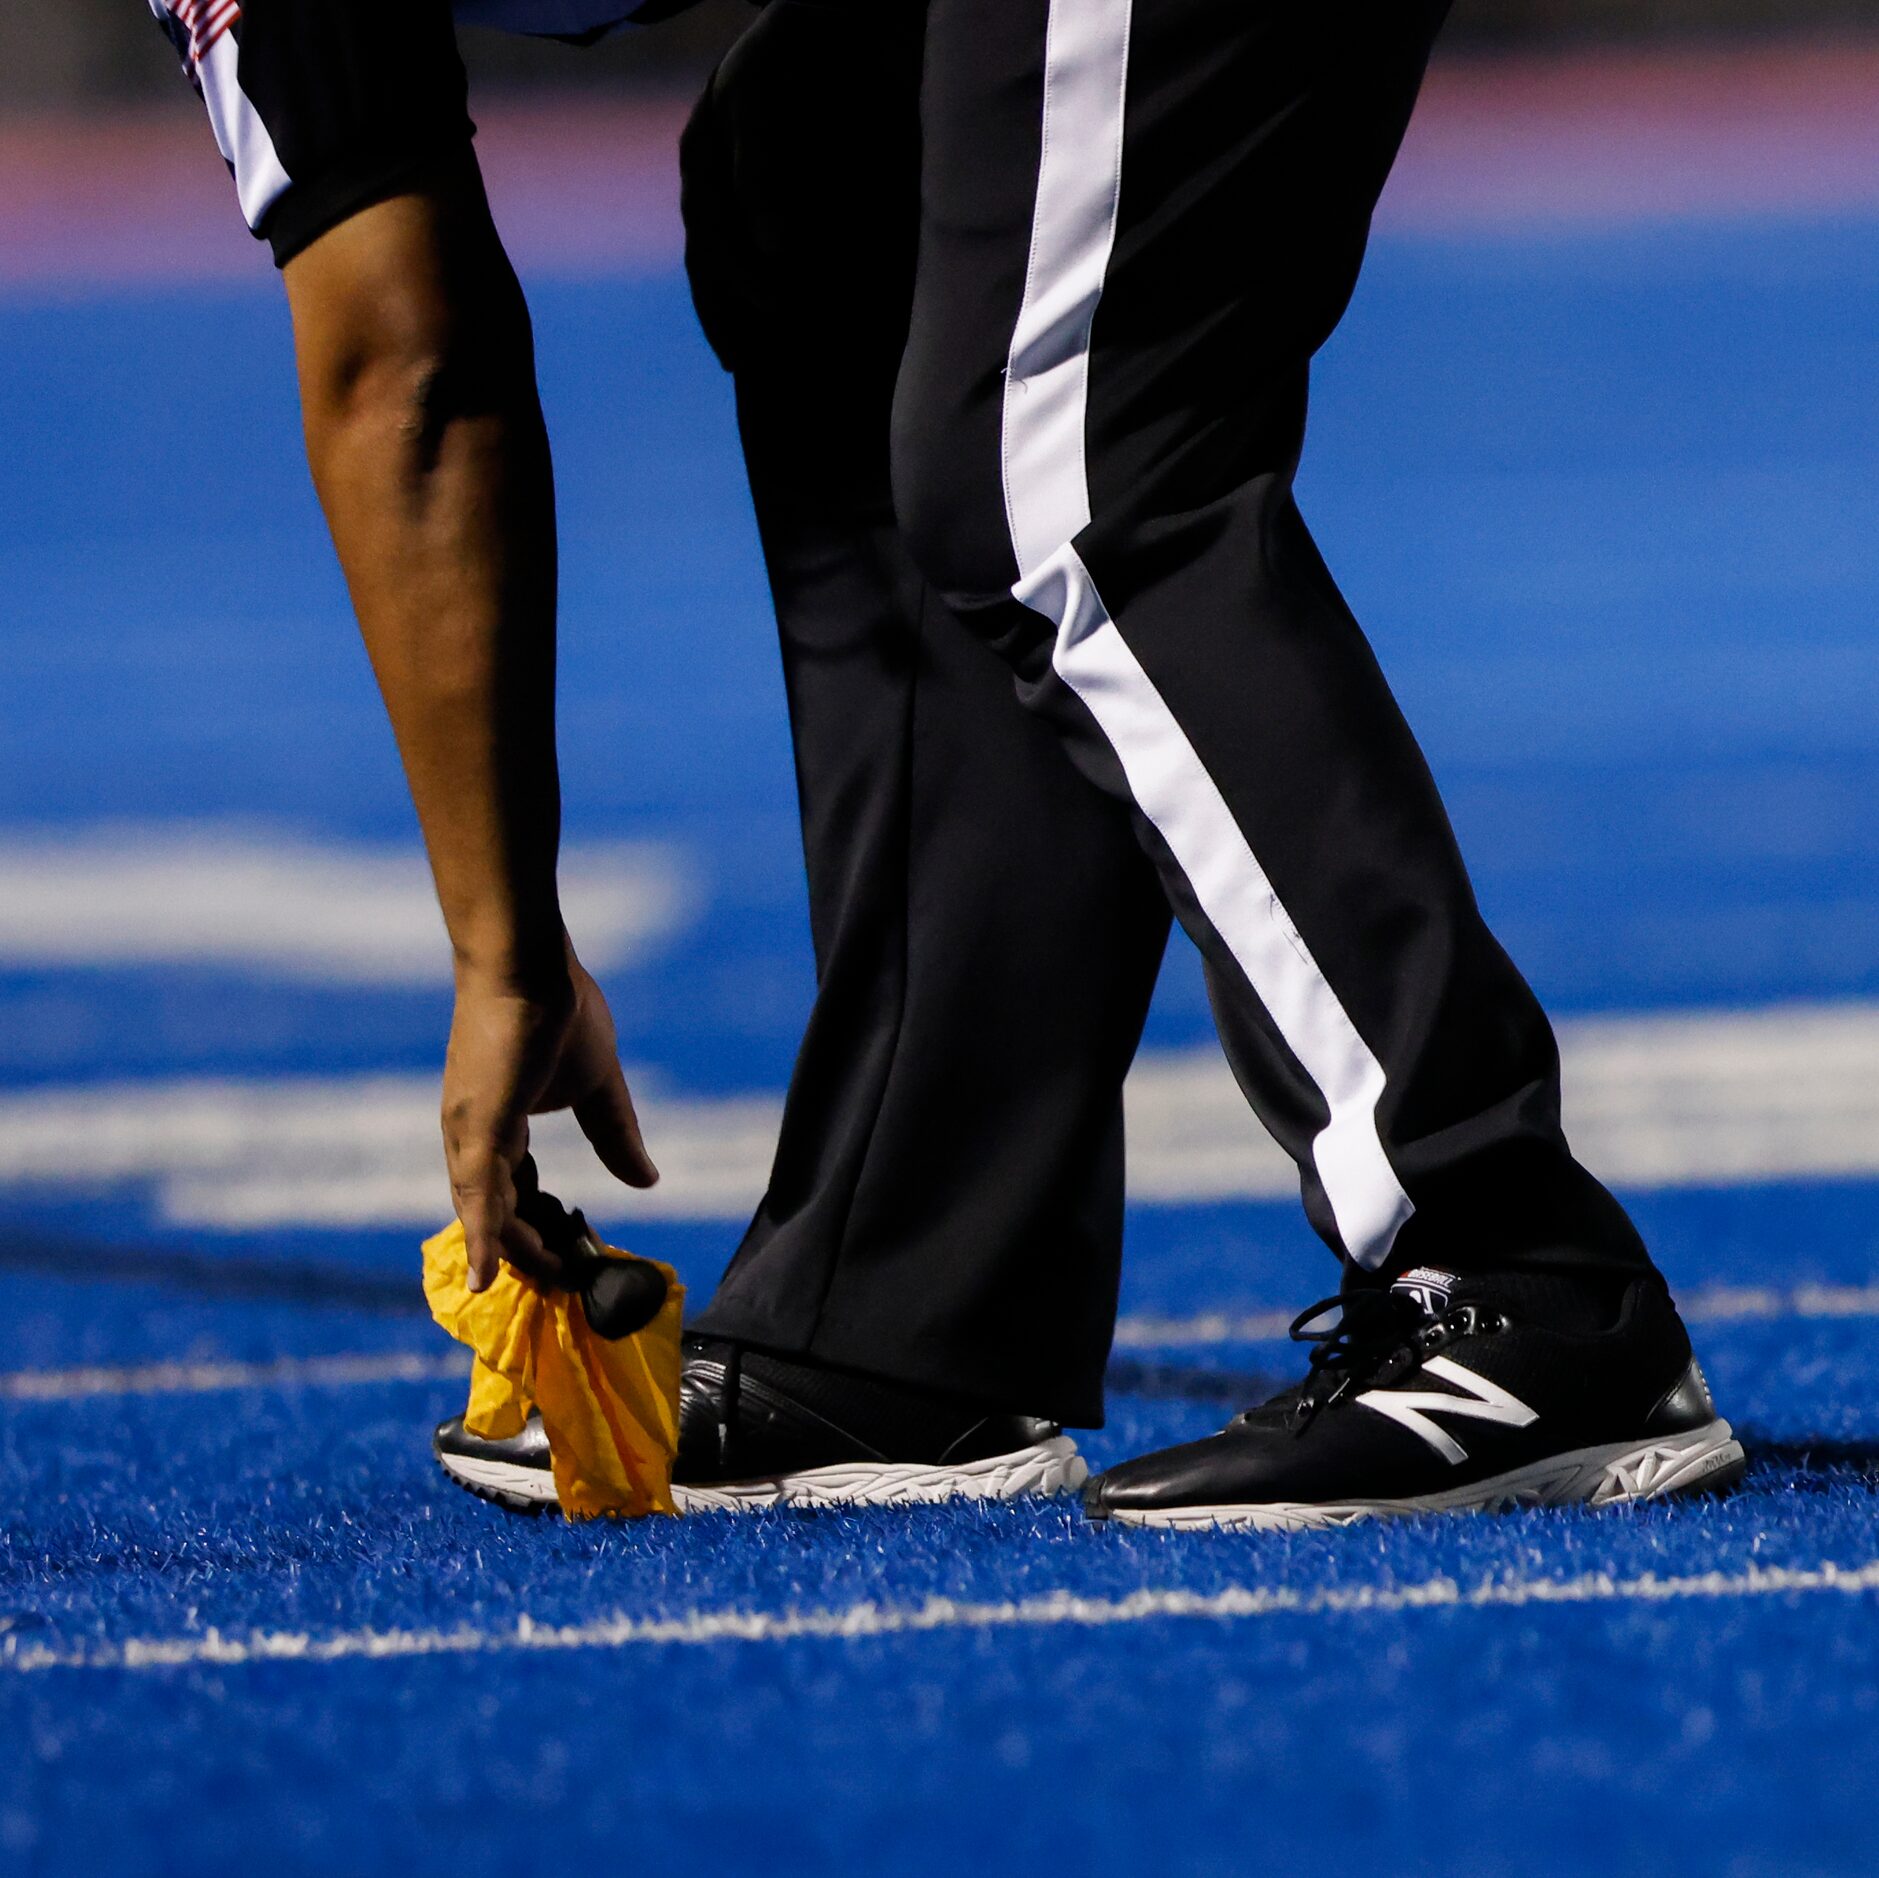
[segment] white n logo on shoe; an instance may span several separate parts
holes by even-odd
[[[1353,1398],[1390,1418],[1423,1439],[1452,1465],[1467,1459],[1466,1450],[1423,1412],[1432,1411],[1515,1427],[1525,1427],[1537,1419],[1537,1413],[1512,1394],[1445,1357],[1432,1356],[1422,1364],[1422,1371],[1467,1392],[1462,1396],[1416,1391],[1368,1390]]]

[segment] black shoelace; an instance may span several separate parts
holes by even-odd
[[[1400,1379],[1456,1336],[1505,1330],[1509,1321],[1505,1315],[1467,1302],[1438,1317],[1426,1317],[1413,1299],[1390,1290],[1357,1290],[1320,1300],[1295,1317],[1288,1332],[1292,1340],[1312,1346],[1309,1370],[1293,1401],[1294,1431],[1302,1433],[1319,1413],[1357,1388],[1387,1385]],[[1319,1329],[1312,1327],[1335,1312],[1336,1320]]]

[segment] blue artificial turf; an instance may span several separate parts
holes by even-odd
[[[1185,1871],[1267,1870],[1313,1851],[1393,1857],[1410,1870],[1855,1871],[1867,1800],[1853,1771],[1874,1726],[1872,1600],[1822,1594],[1794,1601],[1152,1621],[1117,1629],[1003,1630],[869,1641],[646,1646],[567,1657],[0,1675],[0,1710],[24,1751],[0,1781],[0,1815],[29,1869],[202,1869],[289,1832],[288,1863],[536,1871],[560,1857],[695,1857],[699,1833],[729,1869],[1029,1869],[1051,1847],[1116,1870],[1153,1854]],[[1807,1467],[1783,1447],[1727,1506],[1438,1522],[1289,1538],[1093,1532],[1061,1506],[709,1518],[617,1528],[506,1520],[439,1485],[417,1431],[454,1400],[442,1387],[277,1394],[10,1411],[5,1459],[24,1510],[10,1537],[9,1584],[35,1617],[9,1634],[14,1646],[254,1628],[307,1630],[580,1622],[602,1616],[808,1609],[1169,1588],[1397,1586],[1432,1580],[1697,1573],[1872,1559],[1873,1418],[1839,1382],[1873,1356],[1872,1330],[1842,1326],[1807,1341],[1708,1338],[1718,1383],[1774,1444],[1844,1430],[1858,1452]],[[1213,1405],[1127,1398],[1094,1456],[1198,1432]]]
[[[623,1529],[511,1521],[444,1487],[425,1440],[461,1390],[435,1381],[0,1403],[0,1858],[7,1873],[789,1871],[1298,1870],[1797,1878],[1879,1865],[1868,1773],[1879,1757],[1879,1610],[1871,1593],[1278,1615],[327,1663],[9,1671],[9,1658],[168,1637],[549,1623],[1046,1596],[1674,1576],[1879,1560],[1879,1318],[1708,1324],[1699,1339],[1719,1395],[1756,1445],[1748,1488],[1730,1503],[1261,1537],[1091,1532],[1064,1505],[689,1520]],[[1879,226],[1775,223],[1383,245],[1321,373],[1303,500],[1430,750],[1493,919],[1551,1004],[1566,1012],[1863,995],[1879,990],[1879,559],[1870,545]],[[9,706],[0,716],[0,831],[207,816],[355,841],[408,839],[410,816],[299,461],[283,313],[271,292],[220,291],[0,306],[0,551]],[[566,525],[564,720],[571,834],[673,842],[700,872],[698,925],[612,983],[627,1053],[687,1091],[780,1087],[807,1001],[808,969],[776,666],[723,383],[692,328],[680,284],[545,283],[534,297]],[[441,1349],[415,1304],[408,1233],[183,1233],[131,1187],[56,1199],[0,1188],[0,1371]],[[147,1076],[328,1074],[434,1065],[446,1010],[435,992],[280,985],[257,973],[0,968],[0,1083],[15,1089]],[[1639,1219],[1678,1285],[1865,1284],[1879,1274],[1879,1194],[1861,1182],[1634,1195]],[[1126,1309],[1164,1315],[1295,1306],[1330,1284],[1332,1268],[1287,1208],[1195,1205],[1134,1214]],[[1282,1344],[1125,1351],[1094,1461],[1202,1432],[1293,1361]],[[725,1228],[644,1224],[630,1234],[704,1290],[729,1247]],[[1206,1034],[1198,979],[1177,952],[1151,1028],[1162,1046]],[[213,369],[180,366],[176,332],[213,333]]]

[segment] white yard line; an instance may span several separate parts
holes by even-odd
[[[450,955],[428,868],[417,845],[318,842],[274,831],[210,825],[130,825],[28,837],[15,832],[0,837],[0,964],[11,966],[209,966],[298,982],[357,985],[449,985]],[[633,963],[693,918],[697,896],[679,854],[661,843],[571,844],[562,857],[562,897],[569,925],[595,970]]]
[[[1017,1601],[975,1602],[936,1597],[903,1609],[863,1602],[832,1609],[805,1611],[724,1610],[666,1618],[612,1617],[575,1625],[540,1624],[525,1613],[508,1626],[412,1630],[359,1629],[322,1634],[276,1631],[227,1632],[214,1627],[196,1634],[53,1646],[0,1639],[0,1670],[26,1673],[60,1669],[146,1670],[289,1661],[302,1663],[633,1648],[638,1646],[866,1640],[911,1634],[1068,1626],[1097,1629],[1163,1619],[1202,1619],[1226,1623],[1281,1616],[1320,1618],[1430,1610],[1515,1609],[1538,1605],[1654,1604],[1830,1594],[1855,1597],[1879,1591],[1879,1559],[1853,1566],[1775,1567],[1671,1577],[1650,1574],[1621,1580],[1596,1571],[1567,1579],[1523,1578],[1484,1581],[1467,1587],[1442,1576],[1407,1585],[1350,1586],[1301,1591],[1286,1587],[1238,1586],[1210,1593],[1145,1589],[1117,1598],[1086,1597],[1062,1590]]]
[[[1879,1284],[1844,1286],[1805,1284],[1794,1288],[1705,1286],[1679,1294],[1679,1310],[1688,1323],[1699,1324],[1829,1318],[1863,1318],[1879,1316]],[[1241,1312],[1209,1311],[1183,1317],[1131,1315],[1118,1320],[1115,1342],[1117,1349],[1146,1350],[1267,1341],[1284,1338],[1296,1313],[1282,1309]]]
[[[157,1394],[202,1394],[245,1389],[318,1388],[457,1380],[468,1375],[469,1357],[459,1350],[433,1352],[347,1354],[253,1362],[209,1360],[0,1372],[0,1402],[46,1402]],[[1679,1304],[1686,1321],[1699,1325],[1815,1319],[1879,1319],[1879,1285],[1835,1286],[1809,1284],[1791,1289],[1707,1287],[1685,1293]],[[1118,1322],[1115,1346],[1121,1352],[1165,1352],[1284,1339],[1293,1311],[1211,1312],[1184,1317],[1126,1316]]]
[[[321,1388],[461,1379],[469,1375],[470,1359],[465,1351],[454,1349],[435,1353],[350,1354],[253,1362],[203,1360],[155,1363],[128,1367],[88,1366],[59,1370],[31,1370],[0,1374],[0,1401],[62,1401],[155,1394],[199,1394],[234,1390],[303,1387]]]
[[[284,1226],[436,1226],[445,1209],[434,1077],[367,1074],[334,1078],[204,1079],[16,1091],[0,1098],[0,1187],[77,1194],[144,1186],[164,1220],[214,1231]],[[1879,1178],[1879,1002],[1578,1019],[1560,1026],[1569,1130],[1582,1159],[1623,1188],[1712,1187],[1762,1181]],[[1127,1084],[1130,1193],[1137,1204],[1297,1199],[1295,1170],[1253,1120],[1215,1048],[1145,1054]],[[748,1216],[765,1187],[782,1103],[772,1091],[705,1097],[662,1091],[657,1075],[638,1073],[634,1085],[664,1180],[632,1201],[628,1217],[734,1221]],[[593,1160],[567,1117],[548,1117],[534,1131],[546,1178],[577,1202],[594,1190]],[[417,970],[416,940],[411,953],[358,963],[359,972]],[[397,889],[422,913],[421,881]],[[0,960],[9,956],[5,932],[6,909],[0,909]],[[0,848],[0,876],[16,863]]]

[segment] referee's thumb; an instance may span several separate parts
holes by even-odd
[[[617,1062],[613,1062],[595,1089],[573,1105],[574,1116],[600,1161],[615,1177],[631,1187],[648,1188],[661,1177],[646,1148],[628,1086]]]

